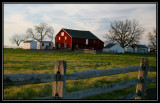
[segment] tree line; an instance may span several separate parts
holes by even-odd
[[[110,43],[118,43],[124,48],[128,46],[128,45],[137,44],[139,43],[142,38],[142,34],[144,33],[144,28],[141,26],[140,25],[138,21],[134,19],[132,20],[125,19],[127,20],[122,20],[116,21],[116,20],[110,23],[110,28],[107,34],[104,35],[105,41],[106,39],[105,44]],[[40,23],[39,25],[35,25],[34,28],[35,29],[29,28],[26,30],[26,34],[17,34],[13,35],[10,39],[10,41],[18,46],[20,45],[20,43],[30,39],[33,40],[42,41],[47,38],[49,38],[52,42],[53,38],[54,31],[53,27],[49,26],[45,23]],[[156,49],[156,30],[154,27],[153,30],[154,31],[148,32],[147,36],[149,41],[149,48]]]
[[[43,23],[38,24],[40,25],[35,25],[34,28],[29,28],[26,30],[26,34],[13,34],[15,35],[11,36],[10,41],[11,42],[14,44],[16,44],[17,46],[21,45],[19,44],[27,40],[33,40],[42,41],[46,39],[47,38],[48,38],[52,41],[53,39],[54,31],[53,27],[49,26],[47,25],[49,24]]]

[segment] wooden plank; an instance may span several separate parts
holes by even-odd
[[[63,97],[64,91],[65,93],[65,82],[66,68],[66,62],[62,60],[57,60],[56,63],[54,71],[55,74],[57,75],[56,77],[56,81],[53,82],[53,85],[52,96]],[[57,77],[59,76],[63,76],[62,80],[60,80],[60,77]]]
[[[129,94],[118,98],[118,100],[129,100],[133,99],[138,96],[137,93],[132,93],[134,94]]]
[[[120,99],[132,99],[138,96],[138,94],[136,93],[132,93],[134,94],[130,94],[117,98]],[[46,100],[49,99],[47,100],[54,99],[56,98],[54,96],[51,96],[47,97],[42,97],[36,98],[42,100]],[[147,79],[147,83],[156,82],[156,78],[154,77],[149,78]],[[71,93],[67,94],[65,94],[65,96],[73,94]],[[139,81],[141,81],[137,79],[137,83]],[[68,97],[63,97],[65,98],[61,98],[64,99]],[[75,95],[77,93],[75,92],[74,92]],[[104,88],[103,86],[102,88]],[[136,85],[136,84],[135,83],[135,85]],[[112,86],[111,85],[111,87],[112,87]],[[78,92],[79,92],[79,91],[78,90]],[[94,91],[93,90],[93,92],[94,92]],[[72,97],[72,99],[73,99],[73,98]]]
[[[147,79],[147,77],[149,66],[149,62],[147,58],[142,58],[142,60],[140,64],[140,67],[141,65],[143,69],[141,70],[139,70],[138,79],[141,79],[142,80],[141,83],[138,84],[136,88],[136,93],[140,94],[138,95],[139,96],[134,99],[138,100],[136,99],[144,99],[145,87]]]
[[[83,90],[70,93],[64,94],[64,97],[61,99],[80,99],[84,97],[95,95],[103,93],[106,93],[112,91],[121,89],[136,85],[141,81],[138,79],[133,79],[135,80],[131,80],[123,82],[122,82],[115,84],[101,87],[88,89],[89,90]]]
[[[20,85],[32,84],[41,83],[51,82],[55,80],[55,75],[53,74],[48,74],[44,73],[46,74],[14,74],[4,75],[3,78],[3,85],[5,86]]]
[[[144,74],[143,79],[144,77],[142,88],[142,99],[144,99],[144,97],[146,90],[146,85],[148,72],[149,66],[149,62],[148,58],[144,58],[144,63],[145,67]]]
[[[51,82],[56,80],[55,74],[11,74],[7,75],[4,75],[3,81],[4,79],[4,85],[10,86],[15,85],[20,85],[31,84],[40,83]],[[94,70],[90,70],[77,72],[66,74],[66,80],[74,80],[88,78],[94,77],[105,76],[117,74],[119,74],[131,72],[137,71],[140,66],[132,66],[130,67],[115,68],[109,69]]]
[[[131,67],[126,67],[116,68],[108,69],[94,70],[90,70],[77,72],[66,74],[66,80],[76,80],[81,79],[94,77],[105,76],[113,75],[117,74],[121,74],[130,72],[139,71],[137,70],[141,67],[139,66],[129,66]]]

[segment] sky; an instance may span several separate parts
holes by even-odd
[[[38,25],[41,23],[46,23],[54,28],[54,36],[63,28],[79,30],[84,30],[89,31],[96,35],[97,37],[103,41],[105,41],[105,40],[103,36],[109,31],[110,27],[110,23],[119,20],[123,20],[127,19],[131,20],[135,19],[139,21],[139,25],[143,27],[145,30],[140,41],[140,44],[143,44],[148,45],[148,41],[147,34],[148,32],[152,31],[153,28],[156,27],[156,5],[155,3],[141,4],[136,3],[132,4],[126,4],[119,3],[121,4],[115,3],[111,4],[111,3],[107,4],[107,2],[105,3],[93,4],[83,4],[85,3],[79,4],[59,4],[53,4],[55,3],[49,4],[10,4],[5,4],[3,5],[3,9],[4,29],[3,27],[4,33],[3,37],[4,43],[4,45],[10,45],[10,46],[14,45],[9,40],[13,34],[25,34],[28,27],[29,28],[34,28],[34,25]],[[22,42],[20,46],[24,46]]]

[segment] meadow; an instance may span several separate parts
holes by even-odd
[[[83,53],[61,52],[57,53],[41,51],[30,50],[16,49],[12,49],[4,48],[3,51],[3,74],[37,74],[46,73],[53,74],[53,71],[56,60],[65,60],[67,63],[67,68],[66,72],[69,73],[87,70],[91,70],[106,69],[123,67],[134,66],[139,66],[142,58],[146,58],[146,56],[149,60],[149,65],[151,66],[155,66],[156,64],[156,55],[152,54],[133,53],[117,54],[93,54]],[[17,100],[21,99],[24,100],[28,100],[40,97],[44,97],[51,96],[52,94],[52,82],[48,82],[50,83],[32,84],[16,86],[4,86],[3,89],[3,99],[8,100]],[[65,92],[70,93],[76,91],[99,87],[124,81],[133,79],[138,78],[138,71],[136,72],[132,72],[128,73],[109,76],[106,76],[90,78],[77,80],[67,80],[66,83],[66,88]],[[136,85],[131,87],[127,88],[102,94],[97,95],[84,98],[82,99],[94,99],[103,100],[101,99],[110,100],[115,99],[121,96],[126,95],[131,93],[135,93],[136,89]],[[148,77],[155,77],[157,73],[155,72],[148,72]],[[149,83],[148,82],[147,87],[148,88],[156,87],[156,83]],[[148,99],[147,97],[146,95],[146,99]]]

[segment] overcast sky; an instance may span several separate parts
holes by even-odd
[[[105,3],[107,4],[4,4],[4,45],[12,45],[14,44],[10,43],[9,39],[12,35],[16,33],[21,34],[21,33],[25,34],[27,28],[33,28],[35,24],[36,25],[40,24],[42,22],[46,23],[54,28],[55,31],[54,36],[63,28],[82,30],[85,30],[90,31],[103,41],[105,41],[104,40],[103,36],[107,33],[110,28],[110,22],[112,22],[116,20],[123,20],[127,19],[131,20],[135,19],[139,21],[140,26],[143,26],[145,29],[142,40],[141,40],[140,44],[144,44],[148,45],[148,40],[146,36],[149,31],[152,31],[153,28],[156,27],[156,4],[109,4]],[[20,45],[23,46],[23,43]]]

